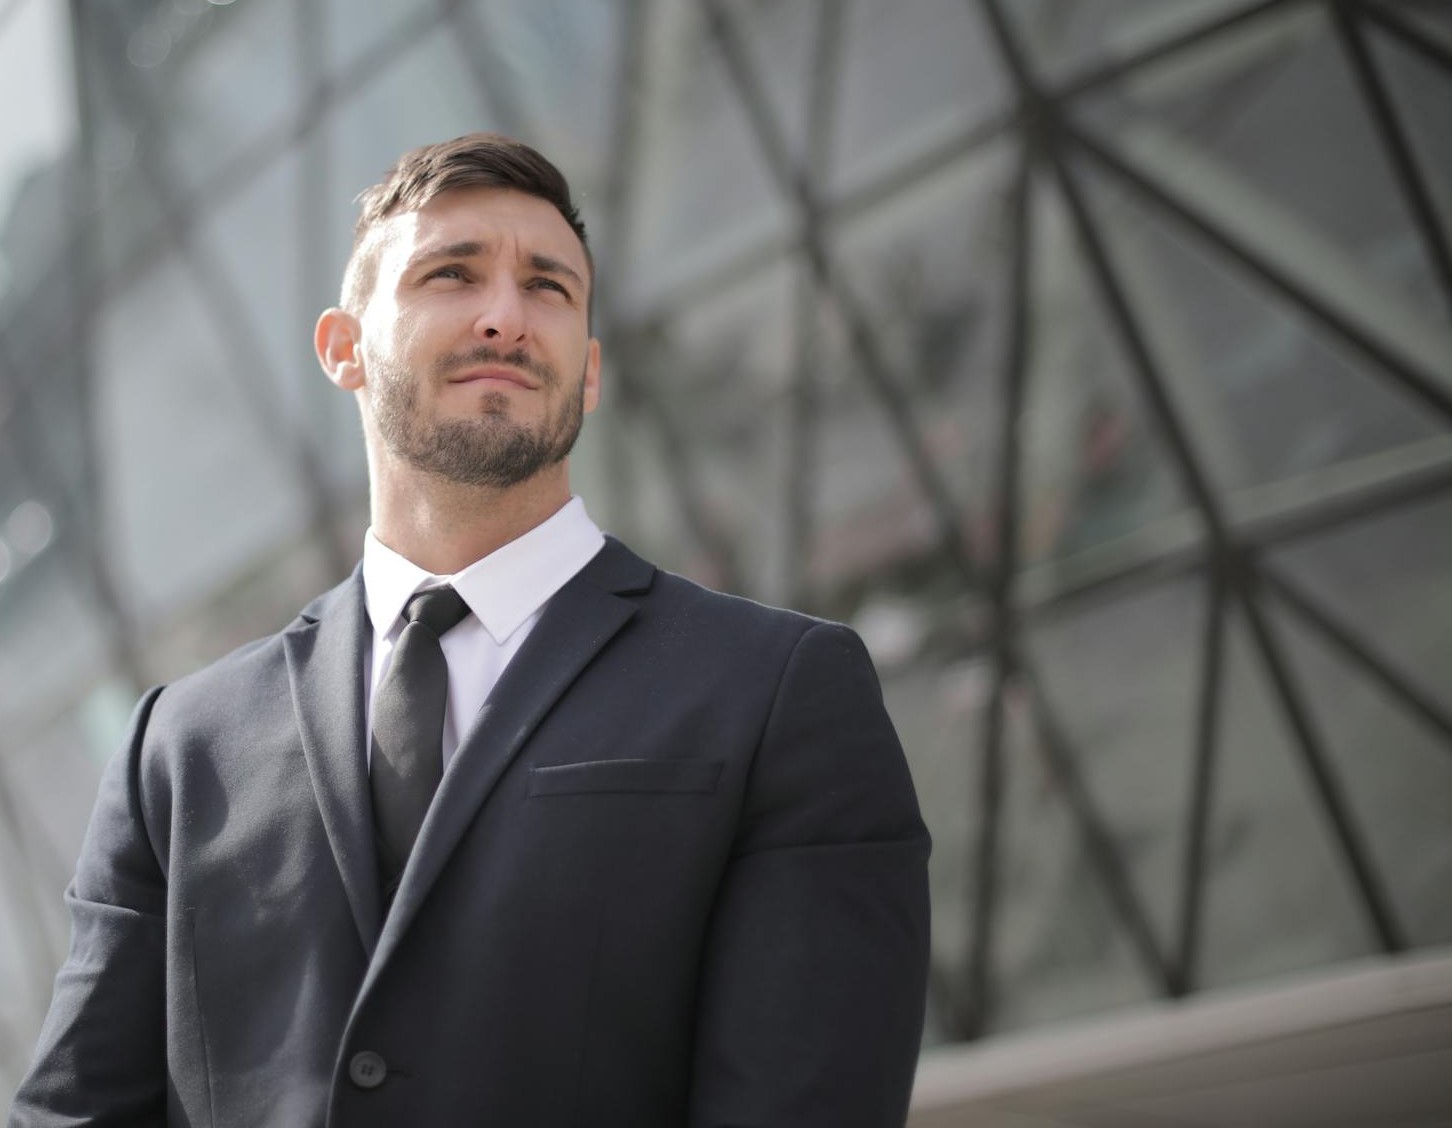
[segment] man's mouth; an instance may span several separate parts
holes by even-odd
[[[492,364],[468,368],[447,377],[450,384],[508,384],[529,390],[537,390],[538,385],[528,374],[517,368],[508,365]]]

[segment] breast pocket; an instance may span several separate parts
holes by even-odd
[[[724,765],[719,761],[655,760],[648,759],[615,759],[531,768],[527,795],[531,797],[621,793],[711,793],[715,791]]]

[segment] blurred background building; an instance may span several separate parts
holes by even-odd
[[[355,0],[0,0],[0,931],[0,1103],[23,1073],[68,935],[62,897],[103,765],[139,692],[277,628],[351,568],[366,521],[366,475],[353,405],[316,371],[310,326],[336,293],[358,193],[408,147],[484,127],[519,135],[557,159],[577,187],[600,265],[596,327],[606,346],[605,406],[586,428],[573,475],[595,518],[646,555],[709,584],[852,622],[872,648],[933,829],[934,969],[920,1124],[1452,1124],[1452,963],[1452,98],[1452,5],[1430,0]],[[1273,1090],[1298,1121],[1224,1104],[1226,1090],[1275,1057],[1261,1045],[1277,1030],[1296,1044],[1286,1064],[1341,1120]],[[1175,1045],[1241,1049],[1209,1073],[1175,1066]],[[1032,1108],[1031,1091],[1068,1060],[1085,1076]],[[1350,1091],[1392,1094],[1360,1120]],[[1156,1093],[1183,1111],[1155,1120]]]

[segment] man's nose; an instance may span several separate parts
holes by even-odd
[[[511,345],[522,341],[525,335],[525,313],[521,294],[517,286],[511,281],[501,281],[488,287],[482,295],[482,303],[474,327],[475,335],[491,342]]]

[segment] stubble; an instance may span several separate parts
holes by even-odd
[[[417,378],[401,365],[374,363],[370,393],[371,412],[380,438],[392,453],[421,470],[459,484],[500,489],[513,486],[564,460],[572,450],[583,423],[584,385],[583,371],[575,394],[567,394],[537,426],[527,426],[510,418],[510,396],[503,391],[481,391],[476,415],[428,421],[420,416]],[[558,388],[561,378],[551,366],[528,358],[523,352],[503,354],[486,345],[469,353],[444,356],[434,364],[428,378],[441,388],[452,371],[481,364],[511,364],[528,372],[540,385],[537,394],[549,394]]]

